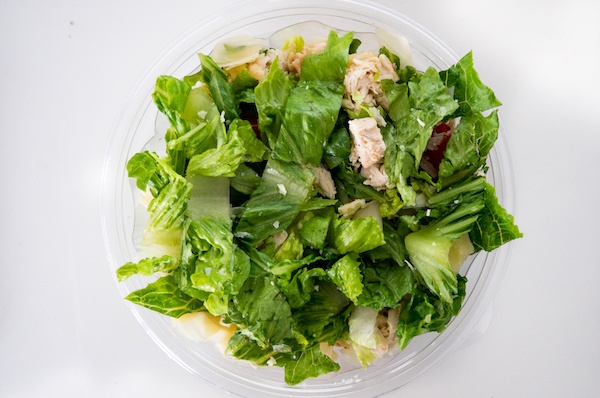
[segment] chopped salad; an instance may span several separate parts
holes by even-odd
[[[175,319],[176,326],[201,321],[205,338],[219,333],[225,354],[258,365],[283,367],[285,382],[291,385],[340,369],[339,355],[353,357],[364,367],[397,348],[404,349],[414,337],[430,332],[441,332],[460,311],[468,280],[459,271],[467,258],[480,251],[491,251],[522,235],[510,214],[499,204],[493,186],[486,181],[487,157],[498,135],[498,98],[479,78],[470,52],[447,70],[416,70],[408,53],[396,53],[384,45],[377,51],[361,50],[361,43],[352,32],[341,34],[331,31],[326,39],[309,42],[302,37],[290,37],[281,48],[266,48],[251,40],[221,43],[210,55],[199,54],[200,71],[183,77],[159,76],[152,96],[159,111],[168,119],[165,154],[142,150],[127,162],[127,171],[146,199],[148,219],[141,242],[143,259],[120,266],[116,273],[120,282],[134,275],[154,277],[146,287],[130,293],[125,299]]]

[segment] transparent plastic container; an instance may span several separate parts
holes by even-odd
[[[309,26],[323,25],[341,31],[353,31],[367,39],[379,28],[408,39],[416,68],[424,71],[430,65],[442,71],[457,62],[459,57],[439,39],[422,27],[396,11],[369,2],[348,0],[284,1],[243,1],[201,21],[178,39],[159,56],[135,86],[114,126],[105,161],[101,218],[111,274],[125,262],[140,260],[137,247],[146,219],[146,211],[139,203],[139,192],[126,173],[126,163],[133,154],[146,149],[164,153],[164,136],[167,122],[157,110],[151,97],[156,78],[162,74],[182,77],[197,70],[199,63],[197,53],[209,54],[216,42],[231,36],[242,34],[266,39],[290,26],[299,26],[300,34],[313,34],[302,30]],[[234,394],[247,397],[284,396],[307,397],[362,397],[377,396],[401,387],[430,369],[485,326],[482,322],[489,321],[492,300],[508,263],[511,248],[509,243],[491,253],[482,252],[471,257],[459,272],[468,278],[467,292],[461,312],[441,334],[431,333],[414,338],[405,350],[375,362],[365,370],[356,365],[291,387],[283,382],[283,370],[277,367],[255,367],[246,362],[227,358],[212,343],[198,343],[182,337],[174,328],[170,318],[124,301],[149,335],[170,357],[184,368],[208,382]],[[505,133],[501,126],[498,141],[489,156],[488,181],[495,186],[500,203],[511,213],[515,213],[515,184],[510,152]],[[122,296],[145,286],[148,281],[143,278],[131,278],[117,285]]]

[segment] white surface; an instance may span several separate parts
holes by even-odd
[[[0,2],[0,180],[1,184],[0,233],[0,397],[221,397],[227,395],[193,377],[164,355],[139,326],[118,293],[106,261],[99,220],[100,173],[111,125],[134,83],[158,53],[201,18],[228,5],[234,1],[80,1],[26,2],[10,0]],[[600,397],[600,288],[600,262],[596,251],[600,243],[598,163],[600,99],[600,3],[594,0],[414,1],[380,0],[430,29],[461,55],[472,49],[479,74],[504,103],[500,115],[509,135],[518,182],[518,224],[527,237],[515,243],[510,264],[497,294],[489,328],[415,382],[387,396],[392,397]]]

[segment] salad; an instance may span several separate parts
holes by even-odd
[[[259,365],[283,367],[285,382],[291,385],[340,369],[340,357],[352,358],[364,367],[395,349],[404,349],[414,337],[430,332],[441,332],[460,311],[468,280],[458,272],[467,258],[480,251],[491,251],[522,235],[510,214],[499,204],[493,187],[486,181],[487,157],[498,135],[498,98],[479,78],[470,52],[448,70],[416,70],[406,46],[381,46],[378,51],[364,50],[352,31],[341,35],[332,30],[326,38],[310,41],[300,36],[288,38],[282,48],[267,48],[258,41],[243,37],[220,43],[210,55],[199,54],[200,71],[183,77],[159,76],[152,96],[159,111],[168,119],[165,153],[141,151],[128,160],[127,170],[147,206],[148,219],[141,241],[142,260],[125,264],[116,271],[119,282],[135,275],[152,277],[146,287],[130,293],[125,299],[173,318],[175,325],[189,335],[191,324],[205,339],[219,335],[226,355]]]

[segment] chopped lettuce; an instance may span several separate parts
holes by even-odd
[[[328,274],[331,279],[352,302],[356,303],[363,290],[362,276],[358,259],[358,254],[355,253],[351,254],[347,254],[332,265],[328,270]]]
[[[341,368],[321,347],[341,344],[349,346],[364,367],[385,353],[393,342],[403,350],[416,335],[444,330],[460,310],[466,289],[466,278],[459,274],[461,264],[471,252],[490,251],[522,236],[511,215],[500,204],[493,187],[486,180],[487,158],[499,134],[498,100],[474,70],[471,52],[445,72],[429,68],[423,72],[410,65],[410,54],[394,54],[388,46],[378,50],[394,63],[399,79],[380,81],[384,96],[357,110],[344,109],[343,99],[349,54],[360,52],[361,43],[351,32],[340,36],[332,30],[322,51],[304,54],[298,77],[285,65],[294,54],[264,52],[266,64],[237,64],[233,73],[209,56],[199,53],[200,71],[184,77],[159,76],[152,94],[156,107],[170,123],[165,134],[165,157],[146,150],[128,160],[127,171],[147,200],[148,220],[141,241],[143,259],[120,266],[115,273],[120,282],[137,276],[154,279],[144,288],[131,292],[125,299],[173,318],[203,310],[236,327],[225,354],[261,366],[280,366],[289,386]],[[376,117],[386,147],[382,163],[388,183],[377,187],[369,186],[360,165],[352,161],[356,137],[349,135],[348,120],[359,117]],[[420,167],[436,129],[445,123],[451,132],[435,174]],[[301,36],[288,40],[285,49],[309,50]],[[264,79],[257,81],[250,72],[264,65]],[[253,62],[252,49],[245,47],[248,62]]]
[[[480,215],[470,233],[470,237],[476,250],[492,251],[506,243],[515,239],[521,238],[523,235],[514,222],[514,217],[505,210],[498,202],[493,186],[486,183],[484,194],[484,207],[480,213]]]
[[[379,223],[375,217],[361,217],[363,218],[349,219],[338,218],[333,220],[331,234],[331,246],[337,250],[341,254],[345,254],[351,252],[360,253],[374,249],[385,244],[385,239],[383,231]]]
[[[462,116],[469,114],[482,112],[500,106],[501,102],[496,98],[494,93],[491,89],[481,82],[478,74],[474,68],[472,52],[468,52],[461,60],[446,71],[440,71],[440,76],[446,86],[454,91],[454,96],[457,100],[459,105],[453,117]]]
[[[254,90],[256,107],[258,115],[258,129],[265,134],[265,138],[271,149],[275,145],[284,116],[287,100],[290,94],[291,89],[295,86],[296,82],[291,76],[285,74],[279,67],[277,62],[273,62],[270,68],[266,79],[259,83]]]
[[[169,255],[165,255],[159,258],[155,257],[143,259],[137,263],[130,262],[125,264],[117,269],[116,273],[119,281],[123,281],[132,276],[137,274],[142,275],[152,275],[156,273],[168,273],[178,267],[179,261],[175,258]]]
[[[437,71],[430,67],[421,77],[419,82],[410,81],[402,84],[394,83],[390,80],[383,81],[382,86],[389,100],[389,114],[395,128],[384,129],[384,140],[386,144],[385,159],[385,169],[392,183],[396,185],[404,202],[409,205],[414,205],[416,200],[416,193],[409,183],[408,178],[417,175],[422,155],[435,125],[454,112],[459,107],[441,80]]]
[[[300,207],[313,195],[313,189],[314,175],[311,170],[297,165],[284,163],[271,158],[267,163],[262,176],[262,180],[245,205],[239,221],[235,230],[236,236],[253,244],[258,244],[268,237],[284,230],[292,223],[300,211]]]
[[[317,166],[321,163],[324,148],[335,125],[341,108],[344,89],[343,83],[348,56],[353,34],[349,33],[340,38],[333,31],[329,36],[326,47],[322,52],[309,55],[303,60],[299,84],[291,90],[286,103],[286,109],[277,141],[274,146],[273,155],[280,160],[301,164],[311,164]]]
[[[133,303],[172,317],[177,318],[187,313],[196,312],[203,309],[203,302],[187,295],[180,290],[173,277],[169,275],[160,278],[143,288],[135,291],[124,297],[128,300]]]

